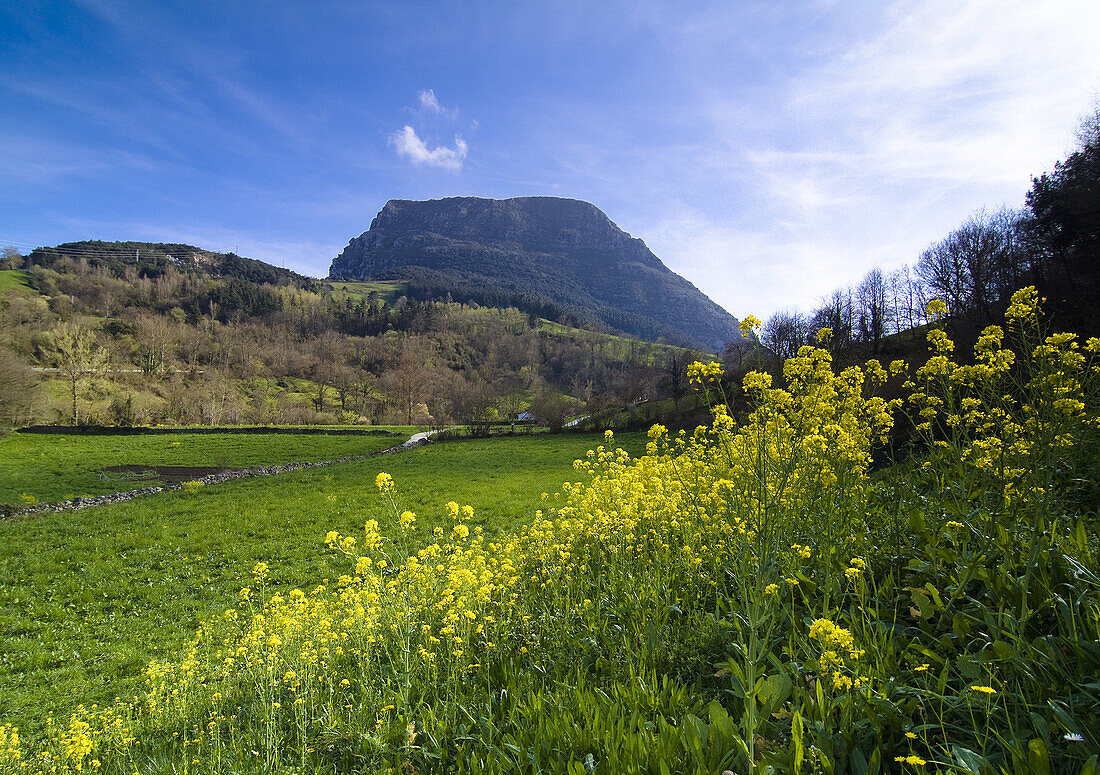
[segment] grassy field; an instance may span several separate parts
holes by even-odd
[[[95,496],[162,484],[160,479],[138,478],[133,474],[100,472],[105,467],[131,465],[234,468],[295,462],[330,460],[346,456],[371,454],[401,442],[416,429],[393,426],[392,435],[262,434],[195,434],[189,433],[116,436],[14,433],[0,439],[0,503],[19,503],[32,499],[42,502],[56,502],[76,497]]]
[[[77,703],[108,703],[116,696],[128,698],[141,687],[141,672],[151,659],[172,656],[203,622],[236,604],[237,591],[250,583],[249,570],[260,560],[271,563],[275,588],[310,587],[320,579],[347,573],[346,559],[326,551],[322,541],[326,531],[361,532],[365,519],[378,519],[384,532],[397,532],[373,481],[382,470],[394,476],[403,506],[417,512],[417,541],[430,542],[434,525],[451,525],[442,505],[451,500],[472,505],[476,516],[469,523],[493,534],[512,529],[540,508],[542,492],[556,492],[563,481],[577,478],[570,463],[602,440],[600,436],[563,435],[501,438],[438,444],[370,460],[155,495],[116,505],[0,522],[0,723],[14,722],[29,735],[41,729],[49,712],[62,719]],[[209,453],[229,462],[266,462],[258,436],[194,437],[195,446],[168,447],[171,437],[55,437],[45,459],[62,472],[57,456],[63,450],[71,463],[99,454],[97,465],[139,443],[162,444],[163,461],[205,462],[198,445],[207,441]],[[87,466],[67,478],[57,474],[57,491],[78,490]],[[621,438],[618,443],[637,454],[644,447],[644,436],[636,434]],[[322,442],[325,437],[278,437],[266,443]],[[377,437],[332,437],[333,444],[372,443]],[[21,437],[8,437],[3,444],[25,444]],[[249,446],[231,453],[239,441]],[[323,454],[347,453],[347,447]]]
[[[31,295],[36,292],[29,286],[28,281],[30,277],[29,273],[21,270],[0,270],[0,296],[9,291]]]
[[[404,293],[407,287],[405,283],[393,281],[367,281],[365,282],[349,282],[327,283],[328,287],[337,292],[346,294],[357,301],[365,298],[372,292],[376,292],[387,304],[392,305],[396,298]]]

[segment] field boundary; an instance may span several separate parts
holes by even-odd
[[[433,442],[432,437],[437,431],[417,433],[401,444],[378,451],[361,455],[353,455],[325,461],[305,461],[265,466],[256,466],[230,470],[197,478],[192,481],[202,486],[222,483],[226,481],[262,476],[271,476],[305,469],[331,466],[337,464],[357,461],[400,452]],[[92,497],[80,497],[61,502],[36,504],[5,513],[0,504],[0,520],[49,513],[56,513],[128,501],[142,496],[182,489],[189,485],[195,486],[190,482],[142,488]]]
[[[327,429],[322,426],[315,427],[257,426],[231,426],[225,427],[211,426],[177,427],[70,425],[37,425],[16,429],[16,433],[79,435],[160,435],[183,434],[280,434],[303,435],[346,435],[379,436],[388,435],[399,437],[404,434],[393,431],[376,428],[335,428]]]

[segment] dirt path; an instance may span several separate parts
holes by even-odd
[[[368,454],[341,457],[333,460],[296,462],[278,465],[219,470],[218,472],[189,479],[207,485],[257,476],[270,476],[304,469],[322,467],[401,452],[430,442],[432,437],[440,431],[428,431],[415,434],[401,444]],[[47,513],[86,508],[131,500],[138,497],[182,488],[184,483],[169,483],[162,486],[154,486],[86,498],[82,497],[57,503],[39,504],[16,511],[10,517],[16,517],[39,513]],[[157,469],[157,466],[138,466],[129,468]]]

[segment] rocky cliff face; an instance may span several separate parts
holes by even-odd
[[[548,197],[528,197],[499,200],[465,197],[426,201],[390,200],[374,219],[369,230],[353,240],[332,263],[329,276],[355,279],[399,276],[401,266],[417,266],[465,277],[475,276],[496,287],[534,293],[588,312],[610,325],[632,333],[630,321],[640,316],[682,333],[685,338],[714,349],[740,337],[737,320],[660,261],[643,242],[622,231],[595,206],[577,200]]]

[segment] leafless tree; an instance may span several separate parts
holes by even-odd
[[[93,384],[105,373],[108,363],[105,351],[99,345],[94,331],[84,323],[62,322],[45,336],[42,346],[42,356],[44,361],[54,367],[69,382],[72,404],[72,425],[78,424],[78,394]]]
[[[773,314],[761,330],[761,342],[782,361],[794,357],[800,346],[806,343],[809,335],[809,322],[805,316],[795,311],[780,311]]]

